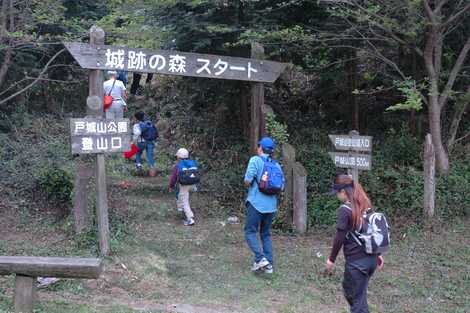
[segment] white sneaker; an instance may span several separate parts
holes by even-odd
[[[267,265],[267,266],[263,268],[263,272],[267,274],[273,274],[273,266],[270,264]]]
[[[269,261],[267,261],[267,259],[263,257],[259,262],[254,262],[253,266],[251,267],[251,271],[257,271],[264,268],[269,265],[270,265]]]
[[[192,226],[196,223],[195,222],[193,218],[189,218],[191,219],[184,220],[183,225],[186,226]]]

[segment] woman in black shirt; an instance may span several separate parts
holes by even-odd
[[[340,249],[343,247],[343,252],[346,259],[343,283],[343,289],[345,297],[351,308],[351,313],[368,313],[367,294],[367,288],[369,280],[376,268],[380,270],[383,266],[383,257],[379,255],[371,255],[366,253],[363,248],[355,239],[351,234],[352,231],[361,229],[362,225],[362,217],[371,207],[371,203],[367,195],[360,184],[356,182],[348,175],[338,175],[333,186],[333,191],[343,204],[339,207],[337,215],[336,234],[330,256],[327,261],[327,270],[331,272]]]

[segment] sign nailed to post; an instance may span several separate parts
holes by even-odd
[[[141,49],[104,45],[93,45],[75,42],[63,43],[82,68],[108,70],[117,70],[143,72],[199,77],[264,82],[274,82],[287,65],[277,62],[253,59],[181,52],[169,50],[155,50]]]
[[[336,152],[329,152],[330,155],[335,164],[336,167],[347,168],[356,168],[360,170],[371,170],[371,156],[364,154],[355,154]]]
[[[357,182],[359,178],[359,170],[370,170],[371,168],[372,159],[370,154],[372,150],[372,136],[360,136],[357,131],[352,131],[347,135],[329,135],[330,140],[334,145],[336,150],[347,151],[349,152],[328,152],[336,167],[351,169],[347,171],[352,173],[353,179]],[[364,154],[365,151],[368,154]]]
[[[108,120],[96,118],[74,118],[70,119],[71,141],[71,146],[72,154],[85,154],[96,153],[119,152],[130,150],[130,124],[129,119],[122,119]]]
[[[342,150],[347,151],[351,150],[360,151],[372,151],[372,136],[338,135],[329,135],[330,140],[334,145],[336,150]]]

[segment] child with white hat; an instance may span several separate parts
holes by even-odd
[[[177,160],[172,170],[169,185],[169,189],[170,193],[177,186],[176,201],[178,211],[184,212],[185,216],[183,223],[186,226],[191,226],[195,224],[193,211],[191,209],[189,202],[189,193],[199,181],[199,173],[196,161],[189,159],[189,151],[184,148],[179,148],[176,154]]]

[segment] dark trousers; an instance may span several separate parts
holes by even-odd
[[[352,261],[346,261],[343,282],[343,289],[345,297],[349,304],[351,309],[351,313],[369,313],[367,298],[367,293],[368,283],[377,266],[377,257],[374,255]]]

